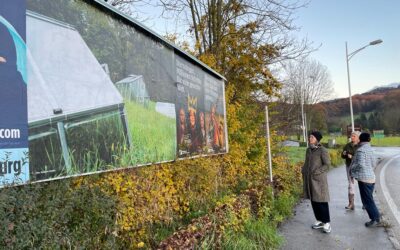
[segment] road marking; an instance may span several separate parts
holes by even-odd
[[[387,200],[389,207],[398,223],[400,226],[400,213],[398,208],[394,202],[388,191],[385,180],[385,171],[387,166],[395,159],[400,157],[400,155],[397,155],[389,160],[383,167],[381,171],[380,178],[380,182],[382,191],[386,200]]]

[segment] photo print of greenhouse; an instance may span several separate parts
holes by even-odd
[[[70,0],[27,0],[26,28],[27,44],[29,155],[29,163],[30,181],[39,181],[176,160],[182,158],[226,153],[228,149],[224,93],[224,78],[193,57],[134,20],[100,1]]]

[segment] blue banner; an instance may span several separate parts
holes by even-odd
[[[27,81],[26,58],[26,5],[25,0],[2,0],[0,4],[0,186],[25,183],[29,180],[28,141],[27,102]]]

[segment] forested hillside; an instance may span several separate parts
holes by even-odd
[[[364,130],[385,130],[385,134],[400,134],[400,85],[396,88],[390,87],[380,87],[362,94],[352,96],[354,118],[356,125],[361,125]],[[326,133],[329,132],[345,133],[347,125],[351,125],[349,100],[347,97],[323,102],[312,105],[304,105],[304,109],[307,122],[307,130],[317,129]],[[283,134],[298,135],[299,137],[302,133],[301,125],[302,123],[301,114],[301,106],[298,102],[293,104],[284,102],[280,102],[275,105],[274,109],[277,113],[272,122],[276,125]]]
[[[377,88],[371,91],[358,95],[353,96],[352,100],[353,104],[353,110],[355,119],[355,123],[360,125],[365,129],[371,130],[378,129],[384,129],[386,134],[396,134],[400,133],[400,85],[396,88]],[[338,130],[339,128],[343,128],[350,122],[349,115],[350,117],[349,98],[342,98],[321,103],[326,111],[327,125],[330,131]]]

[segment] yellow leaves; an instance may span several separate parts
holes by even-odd
[[[243,229],[243,222],[249,219],[251,215],[249,208],[235,206],[237,199],[234,195],[227,195],[221,199],[221,193],[231,194],[244,189],[251,185],[259,185],[267,178],[265,155],[263,151],[257,159],[248,159],[247,152],[260,143],[264,144],[263,138],[259,136],[261,128],[244,130],[250,121],[240,120],[244,117],[251,117],[254,111],[244,114],[246,107],[238,101],[227,105],[227,111],[230,137],[239,134],[246,139],[242,142],[230,139],[230,153],[224,155],[177,161],[177,162],[107,173],[96,179],[91,185],[100,187],[104,192],[117,199],[117,211],[116,222],[118,228],[115,234],[129,242],[131,247],[142,248],[148,248],[150,240],[153,234],[154,225],[170,224],[173,220],[178,220],[193,211],[199,211],[198,204],[205,204],[210,207],[226,204],[227,208],[236,212],[226,223],[219,226],[222,231],[226,228],[232,228],[239,231]],[[283,157],[274,157],[274,174],[282,190],[290,190],[290,186],[297,180],[298,175],[297,168],[294,173]],[[233,86],[228,85],[226,95],[230,98],[235,95]],[[75,179],[75,185],[81,185],[89,181],[86,177]],[[201,230],[194,224],[190,229],[192,231]],[[205,57],[205,60],[215,60],[211,57]]]
[[[219,69],[217,67],[217,61],[215,57],[215,55],[209,53],[205,53],[201,55],[200,54],[199,59],[213,69],[217,71],[219,71]]]
[[[83,182],[84,178],[85,177],[78,177],[74,179],[73,180],[73,187],[76,187],[77,188],[81,186]]]
[[[290,164],[288,159],[284,156],[275,156],[272,161],[273,162],[273,166],[274,186],[276,187],[277,191],[286,194],[295,192],[299,192],[299,186],[302,182],[301,177],[301,164],[294,165],[294,166]]]

